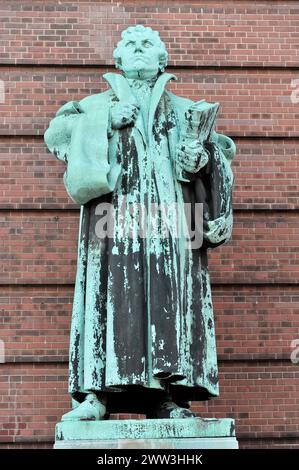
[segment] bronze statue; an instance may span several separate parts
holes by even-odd
[[[213,312],[206,251],[225,243],[231,237],[232,223],[231,195],[233,180],[231,162],[235,154],[235,145],[230,138],[215,132],[214,127],[218,106],[203,101],[195,102],[178,96],[166,90],[167,82],[177,77],[165,72],[168,54],[157,32],[139,25],[125,30],[114,52],[115,63],[122,73],[107,73],[104,77],[109,86],[107,91],[87,97],[78,102],[72,100],[60,108],[45,134],[48,149],[67,164],[64,181],[68,193],[81,207],[77,273],[74,297],[70,344],[69,391],[77,406],[62,417],[62,421],[107,419],[111,412],[143,413],[149,418],[190,418],[195,415],[189,410],[189,400],[205,400],[218,395],[218,377]],[[189,231],[201,221],[203,241],[199,246],[187,246],[184,238],[175,229],[178,215],[155,209],[174,205],[181,208],[191,207],[191,226],[187,219],[182,222]],[[110,224],[107,236],[103,236],[103,220]],[[146,233],[140,234],[140,221],[145,222]],[[202,221],[196,209],[198,203],[202,209]],[[155,234],[149,229],[154,220]]]

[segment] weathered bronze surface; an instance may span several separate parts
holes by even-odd
[[[110,412],[127,412],[144,413],[150,418],[174,418],[193,417],[186,404],[190,400],[205,400],[218,395],[218,376],[212,301],[206,251],[230,240],[232,225],[231,195],[233,180],[231,162],[235,154],[235,145],[229,137],[216,133],[213,126],[218,106],[182,98],[166,90],[167,81],[177,79],[174,75],[164,72],[167,62],[167,51],[157,32],[139,25],[125,31],[114,53],[115,63],[122,73],[108,73],[103,75],[109,86],[107,91],[84,98],[80,102],[70,101],[60,108],[45,134],[45,141],[50,151],[67,164],[64,181],[68,193],[81,207],[77,273],[74,297],[70,346],[69,391],[78,406],[64,416],[63,421],[106,419]],[[153,211],[151,207],[173,207],[192,207],[190,219],[192,226],[202,226],[203,244],[190,247],[181,233],[177,236],[177,213]],[[103,238],[103,208],[112,211],[106,221],[109,226],[108,235]],[[189,220],[186,215],[180,222],[188,233]],[[147,229],[145,236],[140,235],[140,220]],[[201,203],[203,221],[195,208]],[[155,234],[151,231],[154,218]]]

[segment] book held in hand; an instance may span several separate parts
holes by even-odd
[[[185,113],[184,126],[182,130],[182,136],[183,138],[200,140],[202,142],[208,141],[212,134],[213,129],[214,131],[216,117],[219,109],[219,103],[210,103],[205,100],[201,100],[193,104]]]
[[[184,141],[192,141],[196,140],[202,143],[210,140],[215,127],[215,123],[218,111],[220,106],[219,103],[210,103],[204,100],[193,103],[192,106],[185,111],[184,122],[181,131],[181,144],[183,145]],[[177,161],[175,167],[176,176],[179,181],[188,182],[190,178],[186,176],[186,172],[181,167]]]

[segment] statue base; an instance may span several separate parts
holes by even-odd
[[[62,422],[57,424],[54,449],[238,449],[238,442],[235,435],[235,425],[233,419],[214,419],[189,418],[185,419],[163,419],[84,421]]]

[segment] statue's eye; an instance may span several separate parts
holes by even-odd
[[[153,44],[148,40],[147,40],[143,41],[144,48],[145,47],[151,47]]]
[[[135,45],[134,41],[130,41],[126,43],[126,47],[131,47]]]

